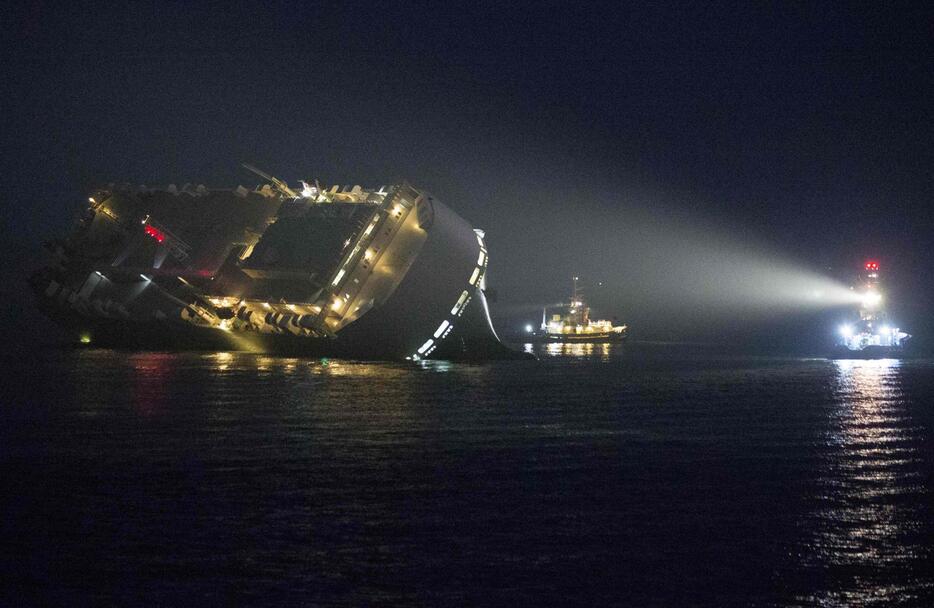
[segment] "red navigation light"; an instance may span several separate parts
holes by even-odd
[[[147,224],[144,228],[145,233],[152,238],[161,244],[165,239],[165,234],[160,230],[151,225]]]
[[[877,271],[879,270],[879,266],[878,262],[873,261],[869,261],[865,263],[865,269],[868,271]]]

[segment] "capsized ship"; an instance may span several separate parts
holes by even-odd
[[[860,294],[860,301],[857,320],[840,325],[839,336],[835,356],[842,358],[877,358],[899,356],[911,336],[892,323],[885,309],[885,302],[880,286],[880,266],[878,262],[869,261],[864,264],[864,272],[860,275],[857,286],[852,288]]]
[[[590,309],[584,300],[578,285],[578,277],[574,276],[571,300],[561,305],[565,312],[552,314],[551,318],[547,319],[547,307],[543,310],[540,331],[534,334],[533,338],[543,342],[570,342],[593,343],[614,342],[623,341],[627,335],[627,325],[614,325],[612,321],[606,320],[595,320],[590,318]]]
[[[29,277],[41,309],[82,341],[99,345],[153,348],[210,348],[293,352],[299,354],[364,358],[500,358],[518,355],[501,344],[492,325],[484,292],[488,259],[484,235],[433,196],[406,183],[373,189],[302,183],[300,190],[245,164],[266,181],[255,188],[213,189],[190,185],[160,189],[112,185],[90,194],[89,205],[67,237],[46,243],[53,261]]]

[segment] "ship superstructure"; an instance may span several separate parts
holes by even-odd
[[[268,350],[280,349],[368,358],[486,357],[508,355],[493,331],[484,294],[488,256],[484,235],[431,195],[408,184],[368,189],[357,186],[325,186],[305,181],[300,189],[250,167],[267,181],[255,188],[215,189],[190,185],[160,189],[112,185],[91,193],[89,205],[68,237],[47,243],[54,256],[53,263],[30,277],[43,310],[83,340],[101,344],[137,344],[143,346],[192,346]]]
[[[903,331],[890,320],[885,308],[885,299],[881,288],[880,265],[875,261],[867,261],[854,289],[859,296],[858,318],[852,322],[847,322],[840,326],[838,346],[843,353],[859,353],[864,355],[883,356],[899,352],[910,338],[909,334]]]
[[[542,321],[539,332],[535,336],[544,341],[563,342],[603,342],[620,341],[626,338],[627,325],[615,325],[612,321],[590,319],[590,308],[584,300],[578,284],[579,279],[575,276],[573,280],[573,285],[570,300],[559,307],[565,311],[561,313],[553,313],[549,319],[546,306],[542,313]]]

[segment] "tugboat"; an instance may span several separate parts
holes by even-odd
[[[578,277],[574,276],[573,281],[573,288],[570,300],[558,307],[566,310],[565,314],[555,313],[548,320],[547,307],[543,309],[541,326],[539,331],[532,334],[532,339],[539,342],[605,343],[610,342],[620,342],[626,339],[627,333],[627,325],[616,325],[610,320],[595,320],[590,318],[590,308],[585,302],[578,287]]]
[[[859,286],[853,288],[859,295],[858,320],[840,325],[838,342],[834,352],[834,358],[850,358],[869,359],[898,357],[902,353],[907,342],[912,337],[891,322],[884,308],[884,300],[880,288],[880,264],[875,261],[869,261],[864,264],[864,272],[859,278]]]

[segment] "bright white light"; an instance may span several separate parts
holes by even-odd
[[[439,338],[450,325],[449,321],[444,320],[433,334],[435,338]]]
[[[528,333],[532,333],[534,328],[533,327],[531,324],[527,324],[525,327],[525,331]]]
[[[862,296],[862,301],[863,305],[869,307],[873,307],[881,303],[882,297],[878,292],[872,291],[868,291]]]
[[[316,198],[318,193],[316,188],[301,180],[302,187],[301,196],[304,198]]]
[[[839,328],[840,334],[845,338],[850,338],[853,334],[853,330],[852,326],[848,325],[843,325]]]
[[[891,332],[891,328],[889,326],[883,325],[880,329],[880,333],[883,334],[888,334]]]

